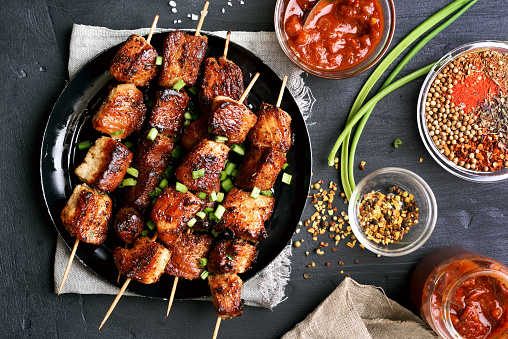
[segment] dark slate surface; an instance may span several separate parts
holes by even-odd
[[[35,0],[24,2],[7,2],[0,14],[1,39],[0,66],[3,95],[0,150],[1,157],[0,186],[1,212],[0,243],[1,337],[75,338],[92,337],[140,337],[144,338],[171,337],[179,338],[211,336],[216,318],[212,305],[194,301],[176,301],[168,319],[164,318],[166,302],[145,298],[123,297],[102,331],[96,330],[114,297],[101,295],[63,295],[59,297],[53,293],[53,257],[57,234],[46,211],[41,191],[38,166],[43,128],[53,105],[68,78],[66,68],[70,35],[73,23],[105,26],[116,29],[127,29],[150,26],[154,14],[160,14],[159,27],[195,28],[196,22],[187,18],[187,13],[199,13],[203,2],[176,0],[178,13],[172,13],[168,1],[88,1]],[[342,242],[334,254],[328,248],[325,255],[305,257],[304,251],[313,251],[315,245],[304,232],[294,236],[293,240],[306,239],[305,245],[293,251],[291,280],[286,288],[287,299],[272,311],[247,306],[242,317],[221,323],[220,338],[276,338],[284,334],[316,307],[343,279],[346,272],[359,282],[382,287],[388,296],[410,308],[408,282],[412,269],[423,256],[436,248],[448,245],[462,245],[508,264],[507,213],[508,184],[481,184],[466,182],[447,173],[433,161],[420,140],[415,119],[417,96],[423,79],[419,79],[392,93],[378,105],[367,125],[357,151],[357,161],[367,161],[365,171],[356,171],[356,181],[375,169],[394,165],[412,170],[424,178],[434,191],[439,205],[439,215],[435,232],[422,248],[410,255],[400,258],[377,258],[374,254],[346,247]],[[368,73],[352,79],[331,81],[308,76],[304,78],[317,100],[309,128],[313,146],[315,179],[338,181],[338,172],[326,166],[326,158],[333,142],[343,128],[348,110],[361,86],[368,77]],[[481,0],[462,17],[434,39],[410,62],[404,74],[437,60],[444,53],[467,42],[486,39],[505,39],[505,28],[508,24],[508,0],[493,1]],[[230,0],[233,6],[228,6],[227,0],[213,0],[203,30],[272,31],[275,1],[255,0]],[[397,5],[397,26],[392,47],[428,16],[447,4],[448,0],[420,1],[398,0]],[[400,138],[404,144],[396,150],[392,145],[394,138]],[[314,211],[309,204],[303,214],[308,218]],[[312,269],[305,268],[312,260],[318,265]],[[309,279],[302,278],[305,271],[311,275]],[[336,265],[340,259],[345,266]],[[181,24],[172,24],[180,18]]]

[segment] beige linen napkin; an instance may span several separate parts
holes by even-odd
[[[293,329],[284,335],[282,339],[334,338],[347,339],[392,339],[396,338],[413,339],[434,339],[439,337],[429,329],[422,320],[413,313],[387,297],[383,292],[374,287],[359,284],[350,278],[346,278],[318,307]]]
[[[315,100],[310,90],[304,83],[301,70],[292,64],[283,53],[273,32],[232,32],[231,41],[240,44],[258,56],[280,76],[288,75],[288,81],[287,86],[295,98],[307,123],[309,122],[312,106]],[[102,27],[87,26],[75,24],[71,36],[69,61],[68,65],[69,77],[74,76],[85,64],[102,51],[124,41],[132,34],[147,35],[149,28],[134,30],[113,30]],[[291,248],[289,244],[278,257],[268,266],[244,284],[242,291],[242,296],[247,305],[263,307],[271,309],[284,300],[284,289],[290,275],[290,264]],[[117,294],[119,288],[100,278],[83,265],[80,261],[75,259],[62,293],[95,294]],[[54,288],[57,293],[70,253],[69,249],[59,236],[56,248],[54,270]],[[226,37],[226,31],[219,31],[211,34]],[[169,31],[158,29],[157,32]],[[124,295],[135,295],[128,292]]]

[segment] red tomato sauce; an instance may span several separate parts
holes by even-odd
[[[289,0],[284,15],[284,28],[289,46],[298,57],[314,68],[326,70],[335,70],[347,69],[360,63],[373,51],[381,40],[384,24],[384,20],[380,4],[375,0],[337,0],[320,9],[314,19],[310,20],[307,26],[303,27],[305,21],[310,11],[316,4],[317,0]]]

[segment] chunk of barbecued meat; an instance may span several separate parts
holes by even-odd
[[[238,175],[235,181],[235,185],[247,191],[252,191],[255,186],[261,190],[270,190],[273,186],[276,179],[282,168],[286,162],[286,157],[281,153],[271,148],[262,147],[262,148],[251,147],[245,155],[242,163],[240,167]]]
[[[168,247],[172,254],[172,256],[165,268],[165,273],[181,278],[191,280],[199,278],[204,269],[199,263],[199,258],[207,258],[213,238],[206,234],[190,234],[184,233],[179,237],[178,241]]]
[[[251,128],[256,124],[257,116],[244,105],[227,97],[219,96],[214,99],[212,105],[212,109],[209,124],[214,135],[219,136],[224,136],[229,139],[225,142],[228,144],[240,144],[244,142]]]
[[[220,220],[215,226],[215,230],[230,236],[254,242],[264,241],[267,236],[266,231],[263,223],[271,217],[274,207],[274,198],[261,195],[256,198],[251,198],[251,192],[247,192],[237,188],[233,188],[227,194],[222,204],[226,210]]]
[[[208,131],[208,126],[209,116],[205,114],[189,124],[183,128],[183,131],[181,139],[183,145],[187,150],[191,150],[194,145],[198,141],[202,139],[209,138],[212,136]]]
[[[226,274],[212,274],[208,276],[208,282],[211,291],[213,304],[217,314],[222,320],[239,316],[243,313],[243,307],[244,301],[241,297],[241,291],[243,283],[240,277],[235,273],[230,273]]]
[[[271,147],[285,154],[290,148],[292,143],[291,130],[290,126],[292,119],[290,115],[281,109],[266,103],[260,106],[257,113],[258,119],[254,127],[250,131],[248,139],[254,145],[258,147]]]
[[[149,126],[157,129],[162,134],[173,137],[181,134],[183,117],[187,106],[191,99],[188,94],[171,89],[167,89],[156,92],[156,95],[153,108],[149,120]]]
[[[226,161],[228,157],[229,147],[224,144],[209,140],[203,139],[196,144],[189,153],[175,172],[177,180],[187,186],[189,190],[201,191],[209,194],[214,191],[219,193],[220,187],[220,172],[224,169]],[[203,175],[194,179],[193,172],[201,170]]]
[[[132,152],[125,146],[119,142],[109,137],[100,137],[88,151],[83,162],[75,169],[75,173],[80,180],[104,192],[113,192],[122,181],[131,163],[133,156]]]
[[[122,194],[122,201],[124,205],[138,209],[140,212],[145,213],[152,205],[151,203],[153,198],[150,195],[164,178],[164,176],[153,169],[140,169],[136,178],[136,185],[123,188],[124,194]]]
[[[148,85],[150,81],[156,77],[159,68],[156,64],[157,52],[142,36],[134,34],[130,36],[117,52],[110,65],[109,71],[118,81],[135,84],[134,85],[143,87]]]
[[[125,207],[120,208],[116,214],[113,223],[113,227],[120,239],[126,243],[131,243],[139,237],[144,228],[145,224],[144,219],[142,215],[137,209],[131,207],[127,207],[123,206]]]
[[[199,98],[200,106],[203,112],[209,112],[214,98],[217,96],[225,96],[235,100],[239,100],[244,92],[244,84],[242,71],[237,65],[223,56],[220,56],[217,61],[214,57],[206,58],[204,62],[205,67],[203,74],[201,88]]]
[[[176,30],[168,34],[163,45],[163,65],[159,75],[159,86],[164,87],[171,87],[181,79],[189,86],[195,85],[198,76],[200,67],[205,55],[208,43],[207,37],[202,35],[196,36],[190,35],[184,32]]]
[[[158,232],[158,238],[167,245],[173,244],[187,227],[187,222],[201,209],[202,203],[201,199],[195,196],[190,192],[182,193],[176,190],[175,187],[167,186],[158,198],[151,212],[151,219],[156,224]]]
[[[171,256],[171,252],[163,246],[153,241],[146,237],[139,237],[133,244],[132,248],[128,249],[120,247],[116,247],[113,252],[114,261],[120,273],[132,279],[144,284],[149,284],[157,282],[162,274]]]
[[[98,245],[102,244],[106,238],[108,230],[108,226],[112,213],[112,200],[108,195],[96,189],[91,188],[86,184],[82,184],[75,187],[72,194],[61,213],[61,221],[68,232],[73,236],[83,242]]]
[[[94,116],[92,122],[94,128],[99,131],[107,134],[116,139],[124,139],[133,132],[141,129],[146,113],[146,107],[143,100],[143,93],[132,84],[119,84],[110,91],[108,96]]]
[[[146,137],[142,138],[135,153],[133,164],[134,167],[139,170],[143,169],[146,170],[154,170],[161,175],[166,169],[171,159],[171,155],[174,148],[174,141],[169,137],[159,134],[158,134],[154,140],[151,140]]]
[[[215,242],[213,245],[209,255],[207,269],[212,273],[243,273],[248,270],[255,261],[257,257],[257,251],[255,246],[247,242],[236,239],[229,240],[223,239]]]

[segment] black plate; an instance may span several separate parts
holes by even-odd
[[[94,112],[94,107],[101,101],[109,86],[115,81],[107,70],[110,61],[120,46],[115,46],[99,55],[78,72],[68,84],[56,102],[47,124],[41,150],[41,179],[43,192],[49,213],[57,230],[70,248],[76,240],[65,230],[60,220],[60,214],[75,186],[80,183],[74,173],[75,167],[80,164],[86,152],[77,150],[76,143],[83,140],[94,140],[100,135],[90,127],[90,119]],[[292,116],[292,130],[294,134],[294,145],[287,154],[289,166],[285,171],[293,176],[290,185],[283,184],[278,180],[274,188],[276,201],[273,217],[265,224],[268,235],[268,239],[258,245],[259,253],[258,260],[251,270],[241,276],[244,281],[248,279],[268,265],[283,249],[291,238],[303,210],[310,185],[312,163],[310,142],[307,129],[300,111],[290,92],[286,90],[280,107]],[[243,71],[245,83],[249,83],[252,76],[259,71],[260,76],[250,93],[248,103],[255,108],[263,101],[274,104],[277,99],[279,90],[282,83],[278,76],[255,55],[237,44],[230,43],[227,57],[237,64]],[[100,246],[79,243],[76,255],[80,260],[98,275],[115,285],[118,272],[112,258],[116,235],[111,231],[106,242]],[[128,290],[141,295],[162,298],[169,298],[173,280],[171,276],[163,275],[158,283],[147,285],[132,281],[129,285]],[[180,279],[175,298],[192,298],[211,294],[207,284],[200,279],[192,281]],[[206,56],[218,57],[223,54],[225,39],[208,34],[209,45]],[[158,51],[162,51],[162,43],[167,33],[153,34],[152,44]]]

